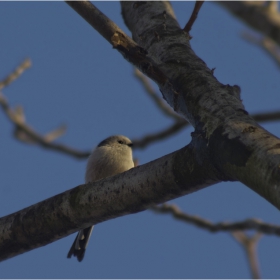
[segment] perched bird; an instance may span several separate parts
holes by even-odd
[[[86,183],[95,181],[124,172],[134,167],[134,164],[132,156],[132,144],[131,140],[124,136],[120,135],[116,135],[107,138],[101,142],[99,144],[92,152],[88,160],[86,169],[85,180]],[[73,255],[77,258],[80,263],[83,260],[85,252],[87,246],[94,226],[92,226],[79,231],[75,240],[68,253],[67,258],[69,258]]]

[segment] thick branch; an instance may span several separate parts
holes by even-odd
[[[166,2],[123,2],[123,14],[139,46],[115,26],[91,4],[87,2],[70,2],[69,4],[91,23],[125,58],[158,83],[164,97],[173,108],[188,120],[196,128],[192,135],[193,139],[190,145],[178,151],[147,164],[133,169],[125,173],[90,184],[80,186],[11,215],[5,217],[0,220],[0,261],[49,243],[66,236],[81,228],[127,214],[142,211],[151,206],[187,194],[223,180],[240,180],[262,195],[275,205],[280,208],[279,185],[279,163],[280,143],[278,139],[258,126],[244,109],[239,97],[239,88],[222,85],[214,77],[203,61],[198,58],[191,49],[185,35],[174,18],[170,4]]]
[[[10,107],[10,105],[4,95],[0,92],[0,107],[14,126],[14,134],[15,138],[25,143],[38,145],[44,148],[53,150],[78,158],[87,158],[90,152],[88,151],[83,152],[73,148],[71,148],[63,144],[53,143],[52,141],[62,135],[66,130],[66,126],[61,126],[45,135],[41,135],[33,129],[26,122],[22,106],[18,106],[14,109]],[[172,109],[165,103],[157,95],[148,82],[148,79],[140,71],[136,70],[137,76],[143,84],[143,85],[150,95],[166,114],[173,117],[176,121],[172,125],[165,129],[158,132],[146,135],[139,139],[133,140],[134,144],[134,148],[143,148],[152,143],[166,138],[178,132],[189,124],[185,120],[172,111]],[[30,60],[26,60],[20,65],[0,83],[0,88],[8,85],[17,79],[31,64]]]
[[[105,36],[116,49],[122,53],[124,57],[157,83],[165,99],[179,114],[185,118],[195,127],[197,139],[203,138],[207,145],[212,158],[212,163],[220,172],[220,178],[224,180],[239,180],[254,190],[280,209],[280,140],[260,127],[246,111],[240,99],[240,88],[236,86],[223,85],[217,81],[212,72],[201,59],[197,57],[190,47],[189,42],[176,20],[173,11],[169,2],[122,2],[122,13],[126,23],[138,45],[121,32],[113,28],[110,19],[104,20],[105,16],[88,2],[74,2],[68,3]],[[204,155],[199,150],[197,156],[202,161]],[[104,32],[103,28],[109,28],[109,32]],[[107,26],[101,28],[102,24]]]
[[[141,47],[147,51],[147,55],[154,61],[158,62],[158,66],[168,79],[171,86],[157,82],[165,100],[181,115],[185,117],[196,129],[196,133],[208,143],[208,149],[212,156],[212,163],[225,177],[240,181],[254,190],[280,209],[280,140],[260,127],[246,111],[240,99],[240,88],[236,86],[223,85],[216,80],[211,71],[201,59],[197,57],[191,48],[186,37],[173,16],[173,12],[168,2],[148,2],[136,7],[133,2],[121,2],[123,16],[128,27],[131,31],[134,39]],[[197,157],[203,157],[200,152]]]
[[[0,260],[4,260],[47,244],[69,235],[79,229],[111,219],[125,215],[142,211],[153,205],[188,194],[220,181],[212,175],[215,173],[206,157],[203,164],[196,159],[196,152],[197,148],[205,150],[206,146],[202,142],[200,147],[188,146],[180,150],[149,163],[132,169],[124,173],[85,185],[79,186],[15,213],[0,219]],[[190,168],[185,168],[187,161]]]
[[[116,49],[123,55],[123,57],[139,69],[149,77],[158,83],[163,85],[170,90],[176,92],[166,75],[162,71],[156,62],[151,57],[147,56],[147,52],[136,43],[128,36],[112,21],[107,17],[100,11],[91,3],[87,1],[66,1],[66,3],[74,9],[78,13],[94,28]],[[132,6],[136,9],[145,2],[135,2]]]

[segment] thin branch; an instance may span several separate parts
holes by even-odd
[[[267,37],[263,36],[260,39],[259,36],[258,36],[248,32],[243,32],[241,35],[243,39],[247,40],[246,41],[259,47],[267,53],[273,60],[277,65],[279,68],[280,66],[280,48],[274,41]]]
[[[279,121],[280,119],[280,111],[278,110],[276,111],[265,113],[261,113],[250,115],[258,122],[262,122]]]
[[[178,133],[180,131],[185,127],[189,126],[189,123],[182,118],[179,117],[180,119],[172,124],[172,125],[161,131],[154,133],[145,135],[139,139],[134,139],[132,140],[134,144],[134,148],[140,148],[140,149],[144,148],[153,143],[167,138],[174,134]],[[280,111],[273,111],[275,112],[263,113],[256,114],[250,115],[258,122],[264,122],[279,121],[280,119]]]
[[[273,3],[269,5],[266,5],[267,1],[215,1],[215,3],[221,5],[227,9],[234,15],[238,17],[248,25],[276,42],[280,47],[280,14],[277,7],[277,3]]]
[[[200,9],[204,2],[205,1],[196,1],[195,6],[192,13],[190,18],[189,20],[183,29],[185,32],[189,33],[190,29],[191,31],[192,26],[194,23],[198,15]]]
[[[165,80],[165,76],[161,76],[152,65],[151,61],[144,56],[135,50],[139,50],[137,44],[127,36],[111,21],[90,3],[88,2],[72,2],[68,4],[76,10],[92,24],[97,26],[97,30],[102,29],[101,34],[115,47],[121,52],[125,52],[129,56],[135,58],[134,61],[138,59],[137,63],[142,64],[149,65],[148,69],[153,74],[149,77],[158,76],[154,79]],[[20,112],[19,108],[11,110],[6,100],[1,96],[1,106],[8,117],[15,125],[15,137],[20,140],[29,143],[37,144],[43,147],[61,152],[77,158],[85,158],[89,156],[89,151],[83,152],[77,150],[66,146],[62,144],[52,143],[54,133],[57,136],[61,135],[65,130],[63,126],[52,132],[51,139],[49,135],[42,136],[25,123],[23,112]],[[143,148],[149,144],[167,137],[177,132],[185,126],[187,125],[187,122],[180,121],[174,124],[160,132],[149,135],[145,135],[141,140],[135,140],[135,148]],[[9,84],[14,80],[26,69],[31,65],[30,60],[26,60],[10,75],[0,83],[1,87],[7,86]],[[275,112],[273,113],[261,114],[253,115],[257,121],[268,121],[280,119],[280,112]],[[170,111],[174,118],[181,119],[171,109]],[[91,16],[92,10],[96,17]],[[156,102],[161,103],[158,97]],[[116,32],[122,32],[116,36]],[[166,105],[165,113],[168,110]]]
[[[148,76],[159,84],[168,88],[173,92],[176,92],[172,84],[156,62],[150,57],[145,49],[141,47],[133,40],[128,36],[110,19],[94,6],[91,2],[87,1],[66,1],[67,4],[72,8],[92,26],[96,30],[117,50],[122,54],[124,58],[135,66]],[[136,8],[140,5],[136,3],[132,6]]]
[[[36,132],[27,124],[25,122],[22,111],[19,114],[19,110],[12,110],[8,102],[2,93],[0,96],[0,105],[3,111],[11,122],[15,125],[15,130],[14,135],[20,140],[29,143],[37,144],[44,148],[53,150],[69,155],[73,156],[77,158],[86,158],[89,156],[89,152],[82,152],[62,144],[50,142],[53,138],[54,134],[59,135],[64,131],[64,126],[60,127],[57,129],[49,133],[46,136],[42,136]]]
[[[238,231],[234,231],[236,232],[232,232],[232,235],[237,242],[243,247],[246,253],[248,259],[252,277],[254,279],[259,279],[261,278],[260,273],[259,264],[257,256],[257,246],[259,241],[262,236],[262,234],[258,232],[251,236],[248,235],[244,232]]]
[[[42,147],[53,150],[68,154],[77,158],[86,158],[89,156],[89,152],[82,152],[62,144],[55,143],[51,142],[56,139],[65,133],[66,129],[66,125],[61,125],[61,126],[43,136],[36,132],[26,122],[23,107],[21,106],[16,106],[13,110],[10,106],[5,96],[0,91],[0,106],[7,117],[14,125],[14,136],[19,140],[26,143],[39,145]],[[27,59],[20,64],[17,68],[2,81],[0,81],[0,89],[2,89],[10,84],[18,78],[26,70],[31,67],[31,59]]]
[[[88,1],[64,1],[72,8],[83,18],[111,44],[113,45],[112,38],[116,32],[120,34],[126,39],[128,43],[128,47],[135,47],[136,43],[128,36],[109,18],[105,15],[95,6],[90,2]]]
[[[162,130],[162,131],[151,134],[148,134],[138,140],[137,139],[133,139],[132,141],[135,148],[144,148],[148,145],[154,142],[162,140],[176,133],[177,133],[189,124],[188,122],[182,119],[182,120],[174,122],[171,126],[166,129]]]
[[[10,121],[14,124],[14,136],[20,141],[31,144],[36,144],[45,148],[51,149],[74,157],[83,159],[89,157],[90,151],[83,152],[73,148],[68,147],[63,144],[52,143],[52,141],[61,135],[65,132],[66,127],[63,125],[45,135],[41,135],[33,130],[27,123],[26,125],[23,109],[21,106],[17,106],[12,110],[3,94],[0,94],[0,105]],[[141,149],[146,147],[152,143],[165,139],[176,133],[177,133],[185,127],[189,125],[188,122],[183,119],[170,109],[170,111],[166,104],[159,101],[161,100],[156,94],[145,76],[141,72],[137,70],[137,76],[141,81],[149,93],[160,106],[162,105],[163,112],[169,112],[175,119],[179,119],[170,126],[158,132],[146,135],[137,139],[133,139],[135,149],[139,148]],[[280,120],[280,111],[273,111],[275,112],[257,114],[251,115],[255,120],[259,122],[276,121]],[[16,79],[15,72],[21,72],[16,70],[5,79],[11,82],[10,83]],[[4,80],[0,84],[5,84]],[[17,69],[21,69],[20,65]],[[13,79],[9,77],[13,75]]]
[[[13,110],[10,106],[7,100],[4,95],[0,92],[0,106],[8,118],[14,125],[14,135],[16,139],[25,143],[30,144],[36,144],[44,148],[50,149],[78,158],[86,158],[90,155],[90,151],[83,152],[76,149],[71,148],[63,144],[53,143],[52,141],[56,139],[60,136],[65,133],[66,129],[65,124],[52,131],[44,135],[41,135],[33,129],[26,122],[24,112],[22,106],[16,106]],[[172,135],[178,132],[189,124],[182,118],[173,113],[174,118],[179,119],[168,128],[156,133],[146,135],[140,139],[134,139],[134,148],[143,148],[150,144],[154,142],[159,141]],[[8,75],[6,79],[0,83],[3,87],[7,85],[16,80],[23,71],[27,69],[27,62],[23,62],[12,74]],[[145,76],[138,71],[139,75],[142,75],[142,79]],[[28,60],[30,65],[31,65],[30,60]],[[167,110],[167,105],[165,105]]]
[[[15,70],[0,82],[0,90],[1,90],[5,87],[6,87],[19,77],[25,70],[31,67],[31,60],[29,59],[25,59]]]
[[[151,208],[153,210],[158,213],[167,213],[171,214],[174,218],[194,225],[200,228],[207,230],[211,232],[227,231],[246,230],[255,230],[262,233],[280,236],[280,226],[276,225],[268,224],[256,219],[248,219],[244,221],[232,223],[226,222],[213,223],[207,220],[197,216],[190,215],[181,211],[176,205],[164,204],[160,206],[155,206]]]
[[[174,119],[179,121],[183,120],[183,118],[179,116],[176,112],[174,112],[172,108],[165,102],[163,100],[156,92],[149,81],[149,79],[141,72],[136,68],[135,69],[134,74],[136,78],[140,81],[145,90],[154,102],[163,113],[168,116],[173,118]]]

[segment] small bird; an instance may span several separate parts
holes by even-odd
[[[99,144],[92,152],[88,160],[86,170],[85,179],[85,183],[92,182],[124,172],[134,167],[134,164],[132,156],[132,143],[130,139],[124,136],[120,135],[116,135],[107,138],[101,142]],[[94,226],[92,226],[79,231],[75,240],[68,253],[67,258],[71,258],[72,255],[77,258],[80,263],[83,260],[88,243]]]

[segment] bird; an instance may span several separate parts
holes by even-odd
[[[85,183],[92,182],[124,172],[134,167],[134,164],[132,154],[132,147],[133,145],[131,140],[125,136],[121,135],[115,135],[107,138],[100,142],[96,148],[92,151],[88,159],[86,168],[85,179]],[[80,230],[77,235],[67,255],[67,258],[71,258],[73,254],[80,263],[83,260],[88,243],[91,236],[94,225],[90,226],[90,227]]]

